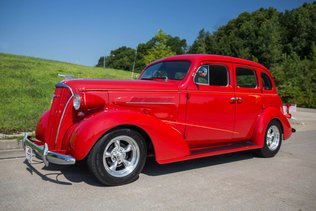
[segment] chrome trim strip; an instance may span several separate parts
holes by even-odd
[[[29,146],[43,161],[46,167],[47,165],[48,167],[49,163],[52,163],[60,165],[71,165],[75,164],[76,160],[75,158],[69,155],[66,155],[49,151],[47,143],[44,144],[44,146],[39,146],[31,141],[28,137],[27,133],[24,133],[24,135],[22,141],[22,145],[25,151],[25,146]]]
[[[72,89],[69,85],[68,85],[64,83],[60,82],[55,85],[56,88],[68,88],[70,91],[72,96],[69,98],[64,108],[62,115],[60,119],[60,121],[58,125],[56,136],[54,144],[54,148],[56,148],[57,141],[60,130],[61,124],[62,123],[65,112],[71,99],[74,95],[74,93]]]
[[[58,83],[54,86],[57,88],[68,88],[73,96],[74,94],[74,93],[70,86],[61,82]]]
[[[200,125],[188,123],[180,122],[171,121],[167,120],[162,120],[163,122],[171,124],[174,124],[186,126],[196,127],[205,129],[212,130],[220,131],[234,134],[239,134],[239,132],[237,132],[230,130],[223,129],[219,128],[211,127]]]
[[[126,104],[138,104],[153,105],[174,105],[177,103],[171,102],[126,102]]]
[[[73,94],[68,100],[65,106],[61,117],[60,120],[56,134],[55,143],[54,142],[54,147],[56,150],[56,146],[58,137],[60,130],[61,124],[63,120],[66,110],[70,101],[73,97]]]

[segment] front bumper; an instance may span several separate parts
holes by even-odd
[[[47,166],[51,163],[61,165],[71,165],[75,164],[76,160],[76,159],[71,156],[53,152],[49,151],[48,146],[46,143],[42,146],[40,146],[34,143],[27,134],[28,133],[25,133],[22,140],[22,144],[24,149],[24,151],[26,146],[30,147],[36,154],[40,159],[42,159],[46,167]]]

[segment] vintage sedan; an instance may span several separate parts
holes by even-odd
[[[242,59],[216,55],[181,55],[163,58],[148,65],[142,72],[137,80],[68,79],[57,83],[50,110],[43,113],[38,122],[35,138],[24,135],[23,142],[27,159],[32,162],[34,155],[42,159],[46,167],[51,163],[65,165],[75,164],[76,161],[86,160],[91,171],[100,182],[106,185],[120,185],[134,181],[142,170],[148,156],[153,155],[159,164],[164,164],[198,158],[246,150],[250,150],[262,157],[273,157],[279,151],[282,140],[288,139],[294,131],[287,120],[288,115],[283,113],[282,103],[269,70],[260,64]]]

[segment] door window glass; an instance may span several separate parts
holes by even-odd
[[[228,72],[226,67],[222,65],[209,65],[210,73],[210,85],[215,86],[227,86],[229,82],[228,81]]]
[[[227,68],[223,65],[202,65],[198,70],[195,76],[195,80],[194,78],[195,83],[200,84],[202,84],[214,86],[227,86],[229,83],[229,77]]]
[[[236,76],[237,86],[243,88],[256,88],[258,84],[257,85],[257,80],[255,71],[251,69],[241,67],[237,67],[236,70]]]

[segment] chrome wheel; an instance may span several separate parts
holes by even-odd
[[[276,150],[278,148],[280,140],[280,133],[279,128],[275,125],[271,125],[268,130],[267,132],[266,139],[266,143],[268,148],[272,151]]]
[[[140,152],[139,147],[136,141],[131,137],[122,135],[111,139],[105,148],[103,155],[103,164],[107,172],[111,175],[115,177],[124,177],[130,174],[137,166],[139,162],[140,158]]]

